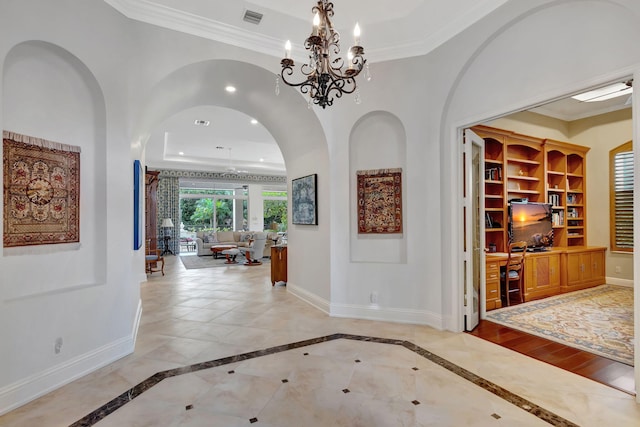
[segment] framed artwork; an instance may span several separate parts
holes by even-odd
[[[383,234],[402,233],[403,229],[402,218],[402,169],[388,169],[357,171],[357,192],[358,234]]]
[[[317,174],[310,175],[292,180],[292,223],[306,225],[318,225],[317,212]]]
[[[134,239],[134,250],[138,250],[142,247],[144,230],[142,228],[142,219],[144,215],[144,176],[141,163],[139,160],[134,160],[133,181],[134,186],[133,197],[134,213],[133,211]]]
[[[76,243],[80,241],[79,215],[80,181],[80,147],[55,142],[3,130],[3,202],[4,208],[3,233],[3,247],[13,247],[65,243]]]

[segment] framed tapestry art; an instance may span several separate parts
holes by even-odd
[[[80,151],[80,147],[67,145],[6,131],[3,131],[3,204],[4,208],[3,227],[3,246],[8,247],[79,242]]]
[[[306,225],[318,225],[317,212],[317,195],[316,191],[317,179],[317,174],[311,175],[292,180],[292,223]]]
[[[379,234],[402,233],[402,184],[401,177],[402,169],[388,169],[357,171],[358,234],[364,234],[375,233]]]

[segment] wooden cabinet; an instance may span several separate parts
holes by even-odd
[[[575,248],[563,255],[563,259],[565,278],[563,282],[562,291],[567,292],[583,289],[599,285],[605,283],[605,268],[604,264],[605,260],[605,248],[597,247],[590,248],[585,246],[584,248]]]
[[[145,240],[149,241],[149,249],[153,252],[158,248],[157,235],[158,226],[157,221],[157,193],[159,178],[158,180],[159,171],[146,171],[145,176]]]
[[[491,310],[503,307],[502,306],[500,295],[500,265],[499,261],[495,261],[487,260],[486,265],[486,279],[485,294],[486,310]]]
[[[571,247],[555,247],[550,251],[535,253],[527,253],[525,257],[524,278],[524,298],[526,302],[559,294],[605,284],[605,247]],[[485,302],[487,311],[502,307],[500,296],[500,270],[507,263],[507,253],[502,253],[486,255],[486,275]]]
[[[587,242],[586,229],[586,155],[589,148],[565,142],[528,136],[505,130],[479,125],[471,129],[485,140],[485,190],[484,207],[486,228],[485,239],[487,247],[495,245],[497,252],[505,252],[509,241],[508,230],[508,202],[512,199],[525,198],[532,202],[552,203],[554,238],[554,246],[585,246]]]
[[[527,254],[525,258],[525,291],[524,298],[525,302],[554,295],[561,293],[561,278],[560,265],[561,267],[560,253],[550,252],[545,253]]]
[[[282,281],[283,282],[287,282],[287,246],[278,245],[271,247],[271,276],[272,286],[274,286],[276,282]]]

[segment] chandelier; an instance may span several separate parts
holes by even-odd
[[[313,103],[324,108],[333,104],[334,96],[339,99],[344,94],[350,94],[357,90],[355,78],[365,67],[366,61],[363,56],[364,50],[360,44],[360,29],[357,22],[354,31],[355,44],[350,47],[347,56],[347,64],[345,70],[345,60],[340,55],[340,35],[333,27],[331,20],[334,14],[333,3],[326,0],[319,0],[312,10],[315,14],[313,21],[313,29],[311,34],[305,41],[304,45],[309,55],[309,62],[302,65],[300,69],[305,78],[299,84],[288,80],[293,74],[294,61],[291,57],[291,44],[288,40],[285,46],[285,57],[281,62],[282,69],[279,77],[288,85],[294,87],[299,87],[302,94],[309,94],[309,107]],[[356,102],[359,103],[359,95],[356,91]]]

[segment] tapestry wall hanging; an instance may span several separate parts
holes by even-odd
[[[79,242],[80,151],[80,147],[67,145],[6,131],[3,131],[3,200],[4,206],[3,229],[3,247],[10,247]]]
[[[402,233],[402,190],[401,177],[402,169],[388,169],[357,171],[358,234],[379,234]]]
[[[317,194],[316,190],[317,180],[317,174],[314,174],[292,180],[292,223],[306,225],[318,225],[317,210]]]

